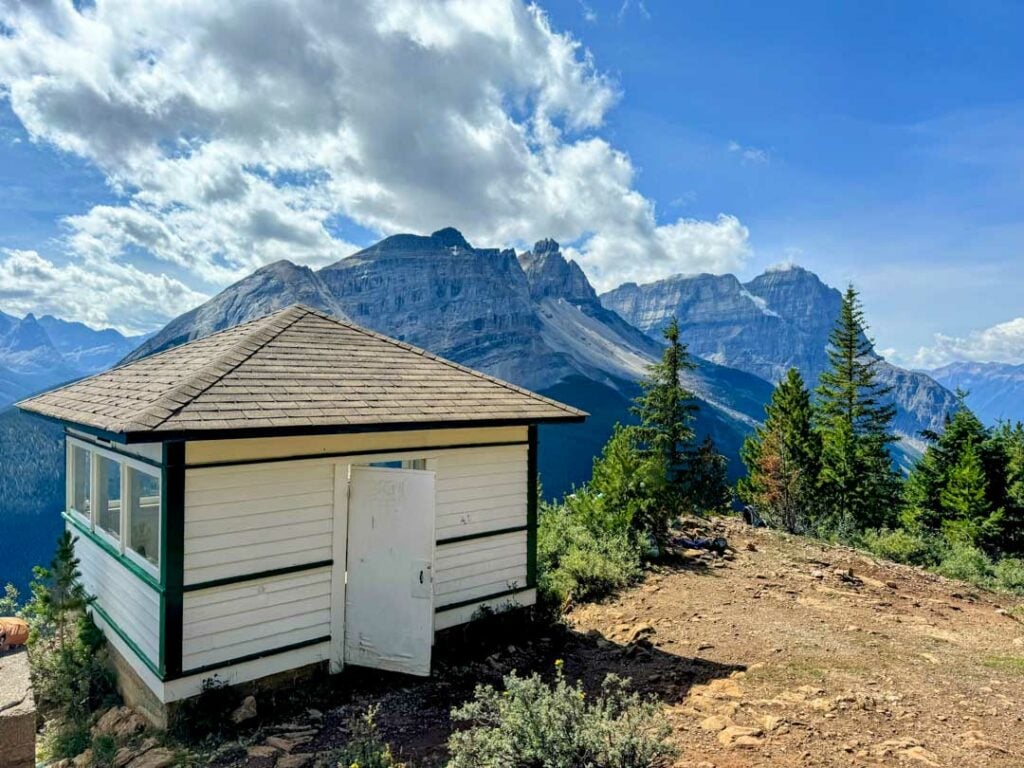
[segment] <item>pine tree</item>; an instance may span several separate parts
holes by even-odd
[[[993,511],[988,499],[988,485],[979,452],[972,441],[963,447],[957,462],[951,469],[947,483],[940,493],[939,500],[945,514],[942,523],[943,532],[950,541],[976,545],[998,534],[1002,515],[1001,508]]]
[[[794,532],[803,532],[813,527],[817,516],[816,486],[820,468],[821,441],[812,426],[812,408],[810,395],[799,372],[793,367],[774,390],[771,400],[765,409],[765,423],[746,439],[741,450],[741,457],[747,469],[747,476],[738,483],[738,495],[766,524]]]
[[[900,494],[900,479],[894,470],[888,448],[898,439],[890,429],[896,409],[888,399],[891,390],[877,381],[877,367],[881,360],[874,354],[871,342],[866,335],[863,311],[856,291],[851,284],[844,295],[839,317],[829,339],[828,369],[822,373],[817,391],[815,424],[822,441],[822,466],[818,481],[830,528],[843,532],[870,527],[880,527],[892,521]]]
[[[1019,557],[1024,556],[1024,425],[1018,422],[1014,425],[1004,423],[995,428],[987,444],[990,448],[988,457],[983,454],[983,461],[989,481],[989,497],[997,500],[993,503],[1002,507],[1003,512],[999,521],[999,529],[989,541],[990,549],[994,554]],[[988,467],[997,461],[1001,461],[1001,472],[995,475]]]
[[[728,481],[727,472],[728,465],[726,457],[719,452],[711,436],[707,434],[697,448],[689,452],[686,459],[686,476],[688,486],[686,496],[694,514],[724,513],[732,504],[732,492]]]
[[[641,383],[642,391],[631,410],[639,419],[640,423],[634,430],[643,451],[661,459],[668,482],[666,504],[678,506],[685,496],[686,453],[694,437],[692,423],[696,406],[694,395],[681,384],[681,373],[696,366],[690,359],[685,345],[681,342],[678,322],[674,317],[662,333],[668,344],[660,361],[648,367],[648,375]]]
[[[938,532],[947,513],[941,501],[941,495],[948,484],[952,473],[967,446],[978,446],[985,471],[988,499],[998,507],[1000,500],[992,497],[991,493],[1005,486],[1005,481],[997,479],[1003,459],[989,454],[1002,452],[991,443],[989,432],[966,404],[966,392],[958,389],[956,405],[951,413],[946,413],[942,433],[927,431],[922,435],[930,444],[909,475],[904,488],[904,496],[907,506],[903,516],[906,526],[916,530]]]

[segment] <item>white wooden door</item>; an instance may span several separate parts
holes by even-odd
[[[345,591],[345,663],[424,676],[429,676],[434,614],[432,573],[434,540],[434,472],[368,467],[351,467],[348,518],[347,583]]]

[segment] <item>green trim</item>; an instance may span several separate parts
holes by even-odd
[[[527,510],[527,587],[532,588],[537,586],[537,544],[538,522],[538,427],[532,424],[528,429],[528,435]]]
[[[197,430],[162,431],[158,430],[124,433],[119,441],[129,443],[165,441],[195,441],[292,436],[306,436],[340,434],[360,434],[374,432],[417,431],[440,429],[480,428],[534,425],[538,423],[581,423],[590,414],[582,413],[547,418],[473,419],[448,421],[377,423],[350,425],[323,425],[284,427],[261,427]]]
[[[182,441],[163,444],[162,519],[161,544],[161,558],[164,589],[161,616],[161,668],[165,680],[180,676],[182,665],[183,621],[184,533],[185,445]]]
[[[456,450],[460,449],[527,445],[526,441],[504,441],[445,445],[386,448],[368,450],[307,454],[300,454],[277,458],[273,457],[243,460],[196,463],[187,465],[188,469],[199,468],[241,466],[317,459],[402,453],[418,451]]]
[[[439,613],[479,604],[491,600],[523,593],[535,588],[527,586],[527,587],[507,589],[503,591],[439,606],[435,609],[435,613]]]
[[[65,438],[69,437],[86,443],[97,448],[104,449],[123,457],[135,460],[156,468],[163,468],[162,462],[143,456],[132,453],[120,448],[115,444],[106,441],[102,442],[86,439],[95,435],[89,435],[83,436],[76,434],[72,434],[69,427],[65,426]]]
[[[110,617],[95,601],[89,607],[100,615],[103,620],[118,636],[154,675],[159,679],[163,680],[160,670],[141,650],[135,642]]]
[[[462,535],[439,540],[434,543],[439,546],[494,537],[506,534],[528,531],[528,525],[523,525],[494,530],[487,531],[471,534]]]
[[[324,568],[333,565],[333,558],[315,562],[285,567],[231,577],[227,577],[183,586],[183,592],[190,592],[225,586],[243,583],[251,581]]]
[[[159,593],[163,593],[163,588],[157,578],[119,551],[117,547],[89,528],[80,520],[69,512],[61,512],[62,517],[81,535],[99,547],[118,562],[127,570],[142,581],[148,586]]]
[[[327,635],[279,647],[273,649],[202,666],[183,671],[178,677],[186,677],[204,673],[243,663],[273,656],[330,641],[331,637]]]

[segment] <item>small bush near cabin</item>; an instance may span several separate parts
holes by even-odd
[[[564,507],[545,507],[540,514],[538,537],[538,588],[543,598],[550,603],[563,605],[570,601],[582,601],[600,598],[636,580],[641,572],[639,547],[627,531],[597,533],[588,527]]]
[[[513,673],[504,678],[505,690],[500,692],[489,686],[478,686],[473,700],[452,711],[453,720],[469,725],[466,729],[456,731],[449,739],[450,761],[447,768],[658,768],[668,765],[676,751],[667,741],[671,730],[658,705],[629,692],[625,681],[614,675],[608,676],[599,695],[590,701],[580,684],[569,684],[563,675],[560,662],[556,662],[556,678],[553,684],[545,683],[537,674],[522,679]]]
[[[336,755],[338,768],[351,768],[356,765],[360,768],[402,768],[406,764],[396,761],[390,747],[380,736],[376,722],[377,706],[371,706],[362,716],[354,721],[350,727],[350,740]]]
[[[44,736],[44,752],[54,758],[70,757],[78,754],[90,745],[89,725],[94,712],[117,701],[112,672],[108,664],[105,638],[85,610],[92,600],[81,584],[73,537],[66,531],[59,539],[56,553],[49,568],[37,567],[31,587],[33,596],[22,612],[31,625],[28,649],[34,693],[42,713],[50,720]]]

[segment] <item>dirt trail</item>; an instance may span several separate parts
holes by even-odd
[[[704,524],[702,533],[727,537],[734,551],[721,556],[693,550],[649,571],[641,584],[604,603],[579,606],[569,612],[564,627],[523,626],[521,619],[482,639],[468,630],[457,648],[449,638],[438,646],[433,678],[417,680],[355,669],[333,680],[330,689],[301,704],[293,691],[287,704],[323,710],[323,719],[278,727],[266,722],[241,742],[251,747],[280,729],[311,728],[299,751],[324,758],[346,738],[346,724],[370,704],[378,703],[381,732],[416,768],[444,765],[450,708],[468,698],[477,682],[497,683],[508,670],[552,672],[554,659],[562,658],[568,678],[580,678],[595,691],[608,671],[632,678],[635,688],[664,702],[681,752],[677,766],[717,768],[808,766],[1024,767],[1024,621],[1024,602],[978,590],[913,568],[877,561],[854,551],[745,526],[732,518]],[[224,759],[217,764],[269,768],[279,761],[265,743],[240,761]]]
[[[906,764],[916,766],[1024,766],[1024,626],[1013,607],[1019,603],[911,568],[875,560],[848,549],[834,548],[724,520],[714,524],[737,552],[730,560],[694,551],[685,554],[681,568],[658,568],[640,586],[607,603],[580,607],[570,612],[569,623],[575,630],[618,644],[641,636],[650,650],[605,646],[611,655],[633,654],[636,686],[658,692],[667,703],[683,755],[680,766],[861,766]],[[683,659],[736,671],[688,688]]]

